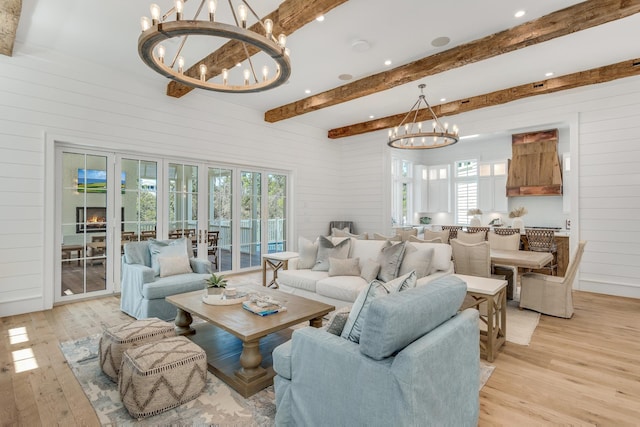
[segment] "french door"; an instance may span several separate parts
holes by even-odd
[[[109,294],[119,290],[121,257],[125,243],[132,241],[186,237],[190,239],[195,256],[211,261],[213,271],[222,272],[241,271],[260,267],[262,253],[285,251],[287,247],[288,223],[288,174],[273,171],[224,166],[198,162],[185,162],[105,152],[60,145],[56,149],[56,213],[58,228],[56,235],[56,268],[55,303],[93,295]]]
[[[169,196],[166,204],[169,238],[190,237],[195,255],[211,262],[213,271],[222,272],[252,269],[261,266],[261,253],[285,250],[287,242],[287,174],[252,170],[206,164],[168,163],[167,168]]]
[[[113,154],[58,147],[56,152],[57,174],[57,183],[56,212],[58,228],[56,235],[56,273],[54,301],[72,300],[92,295],[108,294],[113,292],[114,275],[113,266],[114,229],[121,221],[121,213],[116,210],[114,201],[116,193],[120,191],[124,178],[116,177],[113,167]]]

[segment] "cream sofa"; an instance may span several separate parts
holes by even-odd
[[[279,271],[277,280],[280,290],[300,296],[324,302],[333,305],[338,308],[353,304],[360,291],[367,285],[367,281],[359,276],[330,276],[328,271],[314,271],[310,269],[298,269],[299,258],[294,258],[288,261],[288,269]],[[417,286],[422,286],[436,279],[454,273],[454,268],[451,259],[451,246],[447,244],[435,243],[404,242],[404,244],[412,246],[417,249],[424,249],[433,248],[434,252],[429,271],[427,276],[418,279]],[[362,270],[367,260],[376,260],[386,244],[386,240],[360,240],[351,238],[351,247],[349,253],[349,258],[359,258],[359,265]],[[345,238],[335,237],[331,239],[337,243]]]

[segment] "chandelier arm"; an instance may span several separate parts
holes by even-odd
[[[413,110],[419,104],[420,100],[418,99],[407,113],[400,123],[398,127],[404,126],[405,122]]]
[[[162,21],[160,22],[163,22],[172,14],[176,11],[176,9],[174,5],[173,7],[166,12],[162,17]],[[202,2],[200,8],[201,8],[204,3],[205,0],[202,0]],[[183,0],[183,4],[184,2],[186,4],[188,0]],[[201,13],[200,12],[200,10],[199,10],[197,14]]]
[[[189,36],[185,35],[182,39],[178,48],[172,60],[170,67],[172,68],[174,67],[177,60],[181,53]],[[200,6],[198,8],[194,16],[193,20],[196,20],[200,13],[204,5],[205,0],[201,0]],[[167,18],[165,17],[172,12],[175,8],[174,6],[163,18],[163,20]],[[184,4],[185,3],[189,0],[184,0]]]
[[[252,73],[254,78],[254,82],[257,83],[258,83],[257,75],[256,74],[251,57],[249,54],[248,49],[247,51],[246,43],[243,42],[242,45],[244,50]]]
[[[440,129],[441,132],[444,132],[445,130],[441,123],[439,119],[434,112],[428,103],[428,101],[426,104],[428,109],[437,125]]]
[[[419,98],[415,105],[414,103],[415,111],[414,116],[410,126],[410,130],[413,131],[413,127],[415,124],[417,120],[419,111],[420,111],[420,101],[424,98],[420,97]]]

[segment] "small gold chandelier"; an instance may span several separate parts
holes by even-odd
[[[274,23],[269,19],[261,20],[256,14],[246,0],[241,0],[236,12],[231,0],[227,1],[236,25],[216,22],[217,0],[202,0],[192,20],[183,20],[183,12],[185,0],[176,0],[173,7],[163,16],[157,3],[150,6],[151,18],[142,17],[140,21],[142,32],[138,40],[138,52],[144,63],[157,72],[173,80],[192,87],[222,92],[242,93],[266,91],[284,84],[291,75],[291,65],[285,35],[281,34],[276,38],[273,34]],[[189,69],[185,69],[185,58],[181,55],[188,38],[193,35],[224,38],[241,43],[248,65],[240,77],[232,76],[232,69],[218,67],[214,64],[206,65],[202,59]],[[260,77],[256,72],[247,44],[261,52],[272,59],[276,63],[273,72],[267,64],[262,66]],[[160,43],[181,37],[179,45],[172,60],[167,61],[167,48]],[[247,20],[249,13],[258,21],[247,29]],[[205,15],[205,19],[197,19],[201,13]],[[172,15],[176,16],[174,21],[167,20]],[[238,61],[235,57],[234,64]]]
[[[449,130],[448,123],[442,124],[430,106],[425,97],[424,92],[425,84],[420,84],[419,86],[421,93],[417,101],[403,119],[399,125],[389,130],[388,137],[388,145],[393,148],[404,149],[428,149],[439,148],[455,144],[459,139],[457,126],[453,126],[452,130]],[[420,114],[420,107],[423,102],[426,109],[421,110],[424,112],[428,111],[431,116],[425,120],[432,120],[430,128],[419,119],[425,114]]]

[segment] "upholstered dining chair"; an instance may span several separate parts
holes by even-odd
[[[486,241],[475,243],[466,243],[453,238],[450,242],[453,257],[455,273],[459,274],[491,278],[490,244]]]
[[[457,238],[457,231],[462,230],[462,226],[456,226],[442,225],[441,228],[443,230],[448,230],[449,232],[449,241],[450,241]]]
[[[565,318],[571,318],[574,313],[572,299],[572,291],[577,272],[586,243],[586,241],[580,241],[564,277],[551,276],[543,274],[531,273],[525,273],[522,277],[521,282],[520,307],[533,310],[548,315]]]
[[[512,250],[519,250],[520,244],[520,234],[501,235],[491,232],[486,236],[491,249]],[[510,299],[513,294],[514,296],[514,291],[517,286],[518,268],[513,266],[493,265],[493,274],[504,275],[508,283],[507,294]]]
[[[513,228],[495,227],[493,230],[494,233],[500,235],[505,235],[520,234],[520,228]]]
[[[551,229],[537,229],[525,228],[525,232],[528,244],[528,248],[530,251],[543,252],[548,252],[553,254],[554,258],[551,263],[544,267],[545,269],[549,269],[552,275],[557,275],[557,246],[555,240],[555,230]]]
[[[480,226],[478,227],[467,227],[466,229],[467,233],[484,233],[485,239],[486,241],[487,236],[490,231],[490,227]]]

